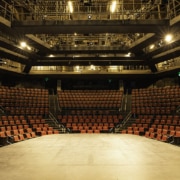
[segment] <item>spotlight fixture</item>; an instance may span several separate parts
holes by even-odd
[[[73,13],[73,5],[71,1],[68,1],[68,6],[70,14],[71,13]]]
[[[165,41],[168,43],[172,41],[172,37],[173,38],[171,34],[167,34],[165,37]]]
[[[78,65],[75,67],[77,72],[78,70],[79,72],[80,67]]]
[[[153,44],[151,45],[150,45],[149,49],[154,49],[155,45]]]
[[[92,17],[92,15],[90,13],[88,16],[89,21]]]
[[[29,46],[27,46],[27,49],[30,51],[33,49]]]
[[[129,52],[124,56],[129,57],[131,56],[131,52]]]
[[[27,46],[26,42],[22,41],[20,44],[21,47],[23,48],[27,47]]]
[[[95,70],[95,66],[91,64],[90,67],[91,70]]]
[[[112,13],[114,13],[116,9],[116,1],[113,1],[110,7],[111,14]]]

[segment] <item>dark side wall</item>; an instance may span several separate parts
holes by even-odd
[[[93,79],[79,79],[73,78],[65,79],[44,77],[42,78],[37,78],[26,76],[21,77],[9,76],[0,76],[0,84],[6,86],[15,87],[36,88],[44,88],[49,90],[50,94],[55,93],[56,95],[57,87],[57,81],[61,80],[61,88],[59,88],[63,90],[68,89],[91,89],[89,90],[98,89],[120,89],[120,81],[124,89],[125,93],[127,91],[130,93],[132,89],[146,88],[155,87],[160,87],[169,86],[180,85],[180,77],[176,76],[171,77],[159,78],[154,79],[154,78],[149,79],[137,78],[134,79],[130,78],[123,79],[119,78],[111,78],[97,79],[99,78]]]

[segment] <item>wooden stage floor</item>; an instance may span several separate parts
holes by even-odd
[[[180,147],[134,135],[122,134],[57,134],[55,135],[48,135],[6,146],[0,148],[0,180],[180,180]]]

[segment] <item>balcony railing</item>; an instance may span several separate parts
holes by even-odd
[[[155,4],[148,0],[145,4],[141,1],[134,1],[130,3],[124,0],[118,1],[113,11],[111,10],[112,5],[110,2],[106,3],[106,1],[90,1],[93,3],[87,4],[79,2],[81,1],[73,0],[72,3],[72,8],[69,7],[68,3],[63,3],[63,1],[54,1],[41,0],[34,2],[35,1],[30,1],[14,0],[12,4],[7,3],[5,0],[2,0],[0,4],[0,16],[1,16],[11,21],[15,20],[19,21],[32,20],[87,20],[118,20],[135,19],[133,20],[142,19],[172,19],[180,14],[180,4],[179,0],[170,0],[166,3],[162,3],[165,1],[155,1]]]

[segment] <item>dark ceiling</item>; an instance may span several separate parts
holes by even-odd
[[[72,11],[68,1],[44,0],[11,0],[7,1],[1,0],[0,5],[0,58],[20,63],[21,69],[18,73],[27,74],[31,74],[32,67],[39,66],[43,67],[50,66],[57,66],[61,67],[78,66],[86,67],[91,65],[103,67],[112,66],[133,67],[133,69],[140,67],[145,67],[151,71],[148,74],[160,73],[157,66],[158,63],[164,62],[176,59],[176,64],[171,68],[166,70],[173,71],[179,71],[180,59],[180,4],[179,0],[160,1],[120,0],[116,1],[116,5],[113,12],[113,1],[103,0],[71,0],[73,10]],[[171,33],[173,37],[172,41],[168,43],[165,42],[164,38],[167,33]],[[22,40],[26,42],[31,49],[21,48],[19,45]],[[128,75],[132,73],[127,71],[128,72],[124,73]],[[7,71],[4,68],[1,72]],[[72,69],[71,74],[75,74]],[[149,47],[153,44],[153,48]]]

